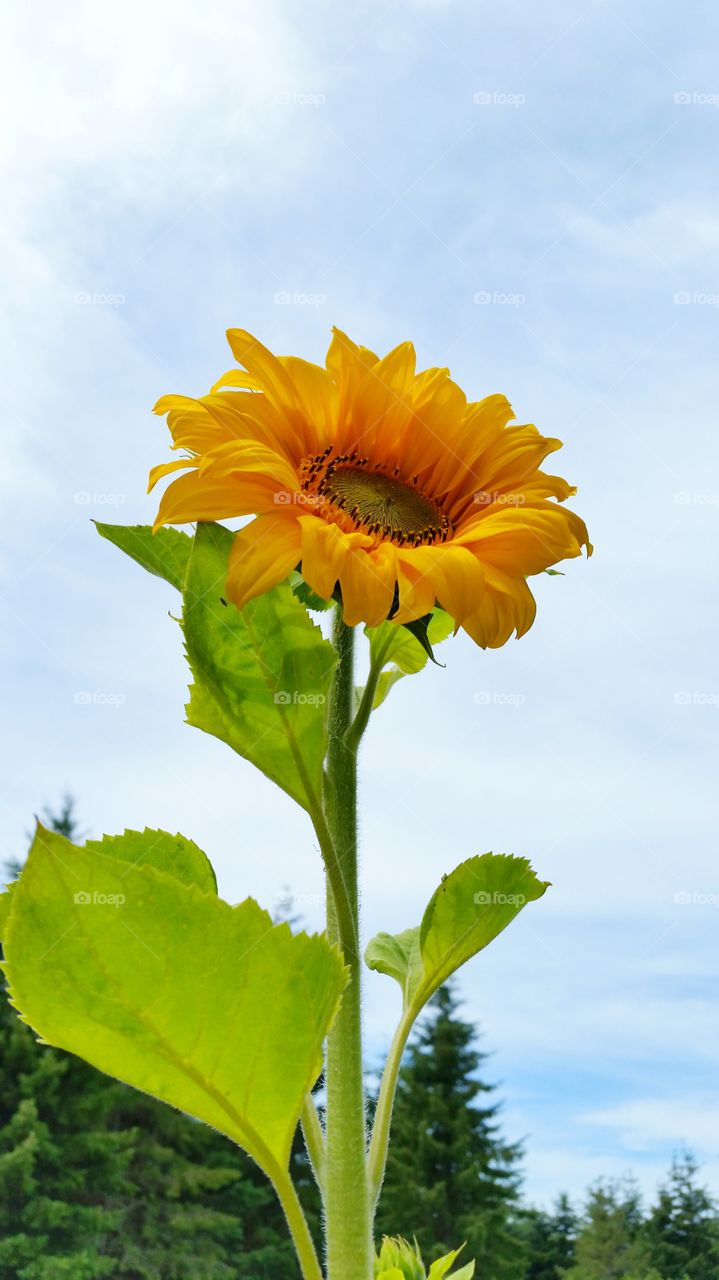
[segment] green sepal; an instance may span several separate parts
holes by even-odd
[[[435,657],[429,635],[429,626],[433,616],[431,612],[422,617],[413,621],[402,624],[419,643],[427,656],[435,665],[442,666]]]

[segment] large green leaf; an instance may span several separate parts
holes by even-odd
[[[382,668],[373,703],[373,709],[377,708],[384,700],[395,683],[406,675],[417,673],[427,665],[428,652],[407,627],[386,621],[377,628],[364,628],[370,643],[370,665],[381,663]],[[450,616],[439,608],[434,608],[427,629],[427,637],[430,647],[438,644],[452,633],[454,624]]]
[[[222,739],[263,771],[308,810],[317,804],[321,789],[323,764],[327,748],[326,703],[336,658],[333,647],[324,638],[287,582],[250,601],[240,611],[224,600],[224,587],[233,533],[216,524],[200,524],[197,531],[186,582],[183,621],[188,656],[194,679],[187,714],[189,723]]]
[[[109,836],[105,834],[99,841],[88,840],[84,847],[87,851],[119,859],[136,867],[148,865],[171,874],[185,884],[193,884],[205,892],[217,893],[217,884],[215,874],[210,861],[194,842],[178,834],[172,835],[164,831],[145,828],[142,832],[127,829],[122,835]]]
[[[335,1014],[346,977],[340,954],[321,936],[293,935],[286,924],[276,925],[250,898],[236,908],[148,863],[134,866],[104,852],[72,845],[56,833],[40,831],[14,893],[4,942],[11,1001],[45,1042],[77,1054],[100,1069],[208,1123],[236,1141],[275,1179],[287,1168],[291,1145],[306,1094],[321,1071],[323,1041]]]
[[[111,542],[151,573],[164,579],[181,591],[183,587],[193,541],[186,533],[170,528],[164,527],[153,533],[151,526],[120,526],[96,522],[96,527],[101,536]]]
[[[0,895],[0,943],[2,942],[12,903],[12,896],[14,889],[15,882],[11,882]]]
[[[394,978],[402,988],[404,1010],[415,1018],[431,996],[454,972],[486,946],[511,922],[527,903],[542,897],[549,884],[539,880],[526,859],[488,853],[468,859],[444,878],[428,904],[420,926],[397,935],[381,933],[369,942],[365,958],[369,967]]]

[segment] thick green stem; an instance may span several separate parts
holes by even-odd
[[[349,972],[349,980],[334,1027],[328,1037],[326,1078],[327,1100],[326,1198],[325,1202],[328,1274],[329,1280],[371,1280],[373,1273],[372,1221],[366,1165],[366,1127],[361,1028],[361,960],[359,952],[359,911],[357,873],[357,791],[356,752],[346,739],[354,713],[353,630],[345,625],[338,610],[334,626],[334,642],[339,656],[329,706],[330,741],[327,764],[326,791],[327,814],[336,857],[349,902],[351,921],[347,922],[333,897],[331,884],[328,896],[328,934],[341,946]]]

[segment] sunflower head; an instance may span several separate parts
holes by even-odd
[[[405,342],[381,358],[335,329],[324,368],[294,357],[276,357],[247,332],[232,329],[227,336],[238,366],[222,376],[205,397],[165,396],[155,408],[167,417],[178,459],[154,468],[149,483],[179,471],[161,499],[156,525],[255,516],[235,536],[226,591],[238,608],[299,569],[310,590],[323,599],[339,599],[347,625],[414,622],[438,604],[482,647],[496,647],[527,631],[535,618],[535,603],[526,579],[590,547],[584,522],[562,504],[574,491],[563,479],[539,469],[547,455],[560,447],[560,441],[542,436],[534,426],[515,424],[510,403],[500,394],[470,403],[444,367],[416,372],[414,347]]]

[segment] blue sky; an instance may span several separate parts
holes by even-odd
[[[669,3],[479,5],[426,0],[348,6],[131,0],[119,10],[73,0],[68,4],[5,7],[2,47],[5,295],[0,635],[5,680],[1,804],[3,850],[18,855],[34,811],[71,788],[93,833],[146,825],[180,829],[208,850],[231,901],[252,893],[269,906],[291,885],[309,925],[320,926],[321,867],[302,813],[220,745],[181,724],[186,681],[170,591],[95,537],[90,518],[146,523],[155,509],[144,493],[147,468],[168,456],[163,424],[149,410],[162,392],[201,393],[231,362],[223,330],[246,326],[276,350],[322,359],[333,322],[379,351],[411,336],[421,365],[447,365],[472,398],[502,390],[523,419],[566,441],[556,467],[576,484],[597,553],[538,583],[539,620],[522,641],[486,655],[461,638],[445,645],[446,666],[401,684],[376,718],[363,760],[363,887],[366,933],[414,924],[441,874],[470,854],[490,849],[527,854],[554,886],[461,979],[466,1010],[481,1023],[512,1138],[527,1137],[527,1192],[538,1201],[633,1168],[650,1194],[679,1143],[692,1145],[719,1193],[716,749],[719,694],[715,558],[719,495],[715,413],[719,288],[717,7],[695,2],[691,20]],[[391,983],[373,974],[367,984],[369,1046],[380,1055],[397,1011]]]

